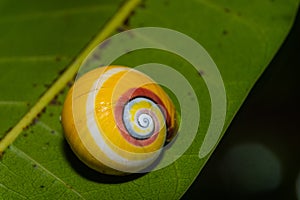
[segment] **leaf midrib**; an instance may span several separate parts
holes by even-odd
[[[81,53],[76,57],[74,61],[67,69],[57,80],[44,94],[28,112],[24,116],[4,137],[0,142],[0,157],[2,154],[10,144],[12,144],[22,131],[24,127],[27,127],[32,121],[48,104],[65,86],[75,75],[81,63],[90,52],[99,44],[112,34],[120,26],[137,6],[142,0],[129,0],[124,3],[111,19],[104,26],[104,27],[97,35]]]

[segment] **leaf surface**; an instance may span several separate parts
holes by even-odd
[[[67,86],[46,108],[30,127],[25,128],[13,145],[8,148],[0,162],[0,199],[98,199],[136,199],[145,198],[178,199],[189,187],[209,157],[199,159],[198,154],[209,123],[210,109],[209,95],[202,79],[185,60],[167,52],[155,50],[142,50],[121,57],[114,63],[132,66],[152,62],[163,63],[178,70],[189,80],[196,92],[201,110],[201,118],[199,131],[193,143],[185,154],[170,166],[147,174],[124,177],[113,177],[99,174],[89,169],[76,158],[63,138],[63,133],[59,118],[67,90]],[[54,1],[48,2],[34,1],[7,1],[0,2],[0,23],[1,27],[0,38],[0,138],[10,128],[14,126],[54,81],[60,77],[62,72],[113,15],[117,12],[117,7],[122,6],[121,1]],[[137,8],[129,20],[130,28],[145,26],[156,26],[170,28],[184,33],[198,41],[209,53],[217,64],[225,84],[227,99],[227,110],[225,130],[246,97],[249,91],[275,54],[289,31],[299,4],[299,0],[271,0],[235,1],[219,0],[213,1],[203,0],[175,1],[145,1],[142,6]]]

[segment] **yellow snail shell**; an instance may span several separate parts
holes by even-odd
[[[146,75],[136,70],[127,67],[119,66],[109,66],[97,68],[85,74],[77,80],[68,93],[63,107],[62,116],[62,122],[66,138],[74,153],[88,166],[102,173],[118,175],[130,173],[138,172],[150,166],[157,158],[160,154],[163,146],[173,138],[177,131],[176,110],[171,100],[161,87]]]

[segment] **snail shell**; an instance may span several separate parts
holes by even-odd
[[[88,166],[102,173],[118,175],[130,173],[138,172],[150,166],[157,158],[160,154],[164,145],[173,139],[177,131],[176,111],[172,102],[168,96],[159,85],[143,73],[127,67],[117,66],[109,66],[95,69],[85,74],[77,80],[68,93],[64,105],[62,113],[62,123],[64,128],[65,136],[75,154]]]

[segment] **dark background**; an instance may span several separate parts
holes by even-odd
[[[268,67],[256,84],[231,124],[217,148],[195,181],[182,198],[183,199],[199,199],[203,200],[214,199],[274,199],[296,199],[300,200],[300,112],[300,91],[299,86],[300,74],[300,16],[298,12],[294,25],[286,40]]]

